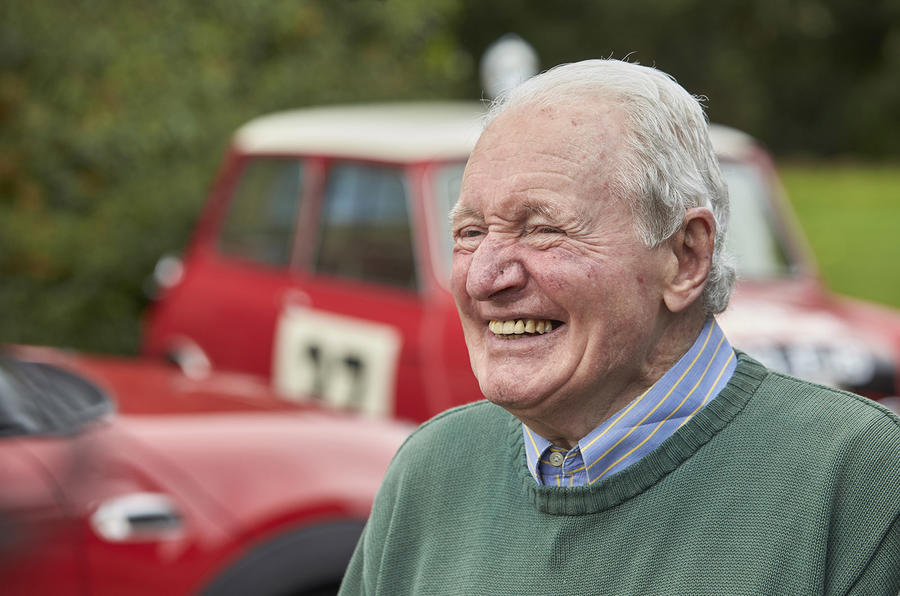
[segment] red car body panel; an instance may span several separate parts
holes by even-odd
[[[6,439],[0,453],[0,477],[4,483],[0,502],[0,525],[3,537],[0,549],[0,576],[3,580],[4,592],[11,594],[33,594],[37,596],[62,596],[86,594],[87,579],[83,556],[84,533],[77,521],[67,515],[66,502],[58,495],[58,488],[53,478],[56,471],[53,461],[59,459],[58,454],[45,454],[41,458],[40,447],[36,449],[26,441]]]
[[[9,548],[0,548],[4,594],[176,595],[197,593],[258,546],[293,531],[334,522],[364,522],[389,460],[410,429],[406,426],[361,419],[325,410],[314,403],[292,403],[273,396],[264,383],[246,375],[224,374],[193,381],[166,364],[101,357],[85,357],[47,349],[19,347],[13,350],[18,359],[52,364],[90,379],[115,399],[116,411],[71,434],[0,439],[0,466],[4,487],[0,495],[0,518],[15,530]],[[115,540],[101,534],[94,518],[102,505],[122,496],[148,493],[164,496],[174,504],[183,523],[177,528]],[[296,561],[297,566],[317,564],[313,561]]]

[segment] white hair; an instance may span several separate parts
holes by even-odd
[[[626,120],[626,153],[622,155],[610,184],[616,197],[631,201],[637,234],[648,247],[657,247],[679,231],[687,208],[704,207],[711,211],[716,222],[715,246],[709,275],[703,295],[703,305],[708,314],[720,313],[726,308],[735,283],[735,269],[724,249],[729,212],[728,196],[709,137],[707,120],[699,100],[691,95],[670,76],[654,68],[612,59],[585,61],[557,66],[509,90],[494,101],[487,116],[488,122],[508,108],[525,104],[537,106],[611,104],[620,110]]]

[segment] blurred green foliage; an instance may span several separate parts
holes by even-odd
[[[781,168],[782,179],[803,228],[808,238],[825,281],[833,289],[839,292],[865,298],[900,308],[900,277],[897,265],[900,257],[900,167],[822,163],[812,164],[791,164]]]
[[[4,2],[0,11],[0,281],[0,340],[69,346],[98,351],[133,353],[138,345],[138,315],[146,305],[141,287],[160,254],[183,248],[230,133],[242,122],[262,112],[304,105],[366,99],[450,97],[461,90],[473,66],[454,37],[460,6],[452,0],[361,2],[158,1],[147,3],[84,0],[69,2]]]
[[[707,95],[711,118],[755,133],[781,154],[900,156],[900,84],[900,1],[802,0],[636,0],[626,3],[574,0],[556,5],[530,0],[308,0],[261,2],[245,0],[118,2],[111,0],[45,1],[0,3],[0,309],[0,340],[69,346],[96,351],[134,353],[139,341],[139,314],[147,304],[141,288],[159,255],[183,248],[232,130],[259,113],[306,105],[349,101],[481,97],[476,61],[488,44],[512,30],[536,46],[544,68],[560,62],[600,56],[626,57],[662,68],[676,76],[690,91]]]

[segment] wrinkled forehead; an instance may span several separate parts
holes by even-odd
[[[505,194],[518,195],[521,203],[528,204],[529,200],[539,207],[542,191],[553,193],[578,189],[578,194],[606,194],[610,182],[619,170],[620,157],[625,150],[624,118],[619,110],[608,104],[588,105],[575,104],[545,105],[524,104],[501,112],[485,129],[472,152],[463,177],[462,198],[501,191]]]
[[[615,163],[616,156],[626,149],[626,117],[620,107],[608,101],[590,102],[578,98],[564,100],[558,104],[538,103],[526,103],[508,108],[494,118],[482,133],[470,158],[470,162],[477,162],[485,158],[500,160],[511,157],[531,154],[535,158],[557,160],[557,165],[569,169],[573,164],[580,173],[594,172],[597,168],[607,169]],[[527,168],[527,162],[517,164]]]

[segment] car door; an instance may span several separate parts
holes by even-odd
[[[205,216],[211,223],[201,221],[200,232],[187,259],[183,279],[158,306],[152,331],[163,339],[155,339],[160,348],[186,343],[197,346],[215,369],[244,371],[268,377],[271,371],[273,334],[283,298],[295,284],[296,270],[293,264],[297,226],[303,221],[318,182],[317,162],[296,156],[244,155],[234,158],[219,196]]]
[[[272,375],[275,388],[284,395],[316,394],[333,405],[375,415],[389,415],[413,419],[424,419],[421,351],[423,307],[413,222],[413,202],[406,170],[398,165],[349,160],[333,160],[324,165],[324,182],[297,243],[298,275],[283,294],[274,339]]]
[[[74,438],[53,438],[23,439],[0,435],[0,575],[3,579],[3,593],[12,595],[53,596],[80,595],[85,593],[84,570],[79,554],[84,547],[81,529],[73,516],[65,495],[56,483],[58,474],[64,476],[66,466],[72,463]],[[58,455],[52,462],[42,461],[31,447],[41,447],[44,452],[51,451]]]
[[[283,396],[300,399],[311,395],[339,407],[371,414],[423,419],[430,415],[421,397],[423,392],[420,350],[422,325],[421,283],[412,223],[413,202],[406,170],[402,165],[310,156],[253,154],[236,156],[214,208],[200,227],[204,230],[187,259],[183,280],[157,309],[155,330],[169,327],[159,345],[178,344],[177,334],[197,346],[215,368],[244,371],[271,377],[274,388]]]

